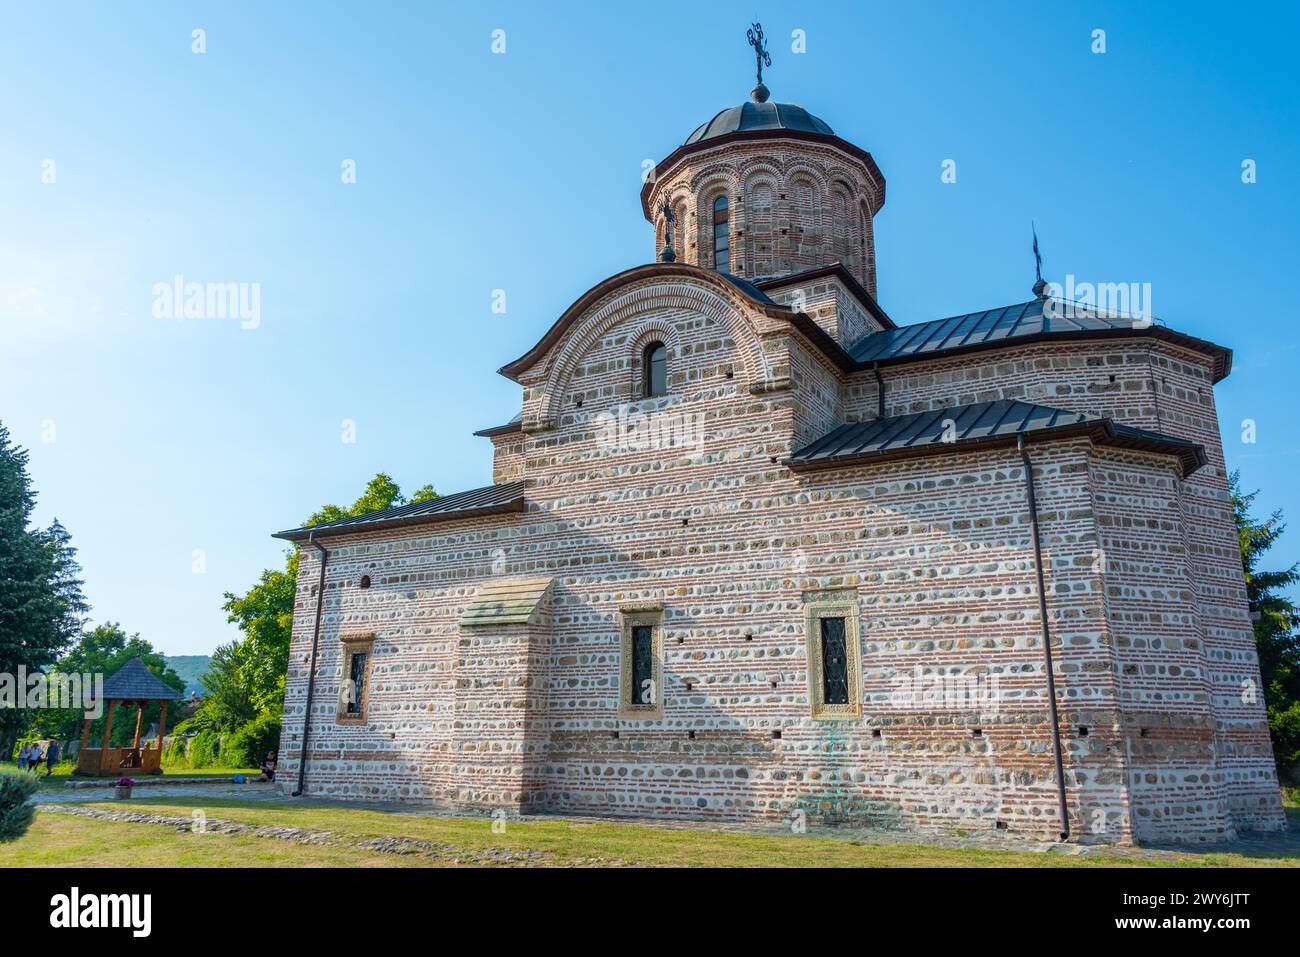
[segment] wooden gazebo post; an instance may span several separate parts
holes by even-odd
[[[137,722],[136,722],[132,746],[133,750],[138,750],[140,745],[140,740],[145,702],[141,700],[138,704]]]
[[[168,703],[167,699],[161,702],[161,712],[158,731],[157,746],[159,753],[160,768],[161,764],[164,743]]]
[[[99,770],[103,772],[106,758],[110,755],[110,739],[113,723],[114,714],[117,702],[111,699],[108,703],[108,708],[104,733],[99,758]],[[111,756],[109,762],[111,767]]]

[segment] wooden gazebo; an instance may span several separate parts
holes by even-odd
[[[89,776],[105,776],[139,774],[162,774],[161,758],[165,734],[168,702],[180,698],[181,694],[150,672],[139,657],[135,657],[104,682],[104,698],[107,708],[104,733],[101,748],[89,748],[91,719],[86,719],[75,774]],[[135,703],[138,707],[133,743],[130,747],[110,747],[115,711],[119,702],[125,706]],[[162,709],[155,748],[141,747],[141,734],[145,704],[159,700]]]

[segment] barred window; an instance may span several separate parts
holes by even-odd
[[[655,694],[653,668],[653,628],[648,625],[637,625],[632,628],[632,704],[655,705]]]
[[[346,713],[350,715],[359,715],[361,711],[361,703],[365,688],[366,676],[366,664],[369,654],[363,650],[349,654],[350,662],[349,669],[350,691],[346,705]]]
[[[820,619],[823,672],[823,704],[844,705],[849,703],[845,635],[845,620],[841,617],[829,617]]]
[[[341,636],[341,649],[342,667],[340,677],[336,714],[337,721],[341,723],[365,723],[370,694],[369,683],[369,672],[373,653],[374,633],[354,633]]]

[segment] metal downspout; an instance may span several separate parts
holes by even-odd
[[[315,532],[309,533],[308,544],[317,548],[320,558],[320,568],[318,588],[318,597],[313,635],[313,642],[310,663],[309,679],[304,716],[303,739],[300,757],[297,787],[292,796],[300,796],[304,790],[310,728],[311,710],[313,701],[320,630],[322,622],[326,572],[329,552],[315,540]]]
[[[879,362],[874,362],[872,366],[878,389],[878,419],[883,419],[885,410],[885,388],[883,378],[880,372]]]
[[[1038,516],[1032,468],[1023,435],[1018,435],[1017,448],[1020,453],[1025,472],[1027,503],[1031,522],[1041,626],[1041,637],[1046,671],[1049,706],[1051,719],[1060,822],[1060,836],[1062,841],[1068,840],[1070,833],[1066,796],[1058,709],[1056,697],[1053,662],[1051,650]]]

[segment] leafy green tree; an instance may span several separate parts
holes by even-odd
[[[78,641],[59,661],[53,671],[65,674],[102,674],[106,680],[134,657],[140,657],[147,670],[178,691],[183,691],[186,682],[168,665],[164,656],[138,634],[128,635],[117,622],[105,622],[83,633]],[[83,729],[84,711],[74,710],[44,710],[36,715],[32,729],[40,737],[49,737],[65,740],[80,739]],[[115,716],[111,745],[122,746],[130,743],[134,735],[134,720],[123,720],[122,711]],[[154,702],[146,705],[143,726],[145,730],[161,718],[161,704]],[[90,742],[96,747],[102,740],[105,716],[92,722]],[[177,708],[171,705],[168,718],[175,718]]]
[[[12,443],[7,429],[0,423],[0,672],[16,674],[20,665],[30,672],[47,669],[81,629],[87,607],[81,592],[80,570],[68,533],[56,519],[48,529],[30,528],[36,495],[27,472],[28,452]],[[0,758],[10,759],[16,742],[34,718],[27,709],[0,710]]]
[[[213,653],[211,664],[203,680],[209,691],[195,715],[185,722],[184,731],[209,730],[219,732],[230,731],[254,719],[259,713],[251,698],[247,681],[248,663],[243,649],[247,642],[236,641],[219,646]]]
[[[368,484],[363,494],[349,507],[326,505],[309,517],[304,524],[308,526],[397,507],[408,503],[396,482],[387,473],[378,473]],[[431,485],[425,485],[415,492],[409,502],[421,502],[439,497]]]
[[[237,662],[238,675],[229,672],[229,664],[223,662],[221,681],[237,683],[255,712],[280,714],[284,690],[284,679],[287,670],[298,562],[296,551],[288,556],[285,570],[265,570],[255,585],[242,597],[227,593],[224,608],[230,621],[238,625],[244,636],[236,653],[232,648],[230,655],[231,662]],[[218,688],[216,694],[227,693]]]
[[[299,562],[297,549],[287,551],[284,570],[267,569],[245,595],[226,594],[224,608],[230,622],[238,625],[244,638],[216,650],[209,673],[202,679],[209,693],[200,709],[180,730],[207,732],[231,736],[222,746],[223,756],[269,750],[265,745],[274,736],[277,740],[290,645]],[[368,483],[362,495],[349,506],[326,505],[306,519],[308,526],[383,510],[409,503],[396,482],[388,475],[380,472]],[[426,501],[439,497],[431,485],[425,485],[412,494],[410,502]]]
[[[1264,697],[1275,756],[1279,770],[1284,776],[1300,766],[1300,610],[1282,591],[1300,582],[1300,566],[1294,565],[1282,570],[1266,571],[1260,567],[1263,556],[1278,540],[1286,529],[1280,509],[1261,522],[1252,517],[1251,511],[1257,492],[1246,494],[1241,491],[1238,472],[1230,475],[1230,489],[1247,588],[1248,599],[1260,663]]]
[[[434,489],[431,484],[426,484],[415,491],[409,499],[410,503],[418,503],[437,499],[441,497]]]

